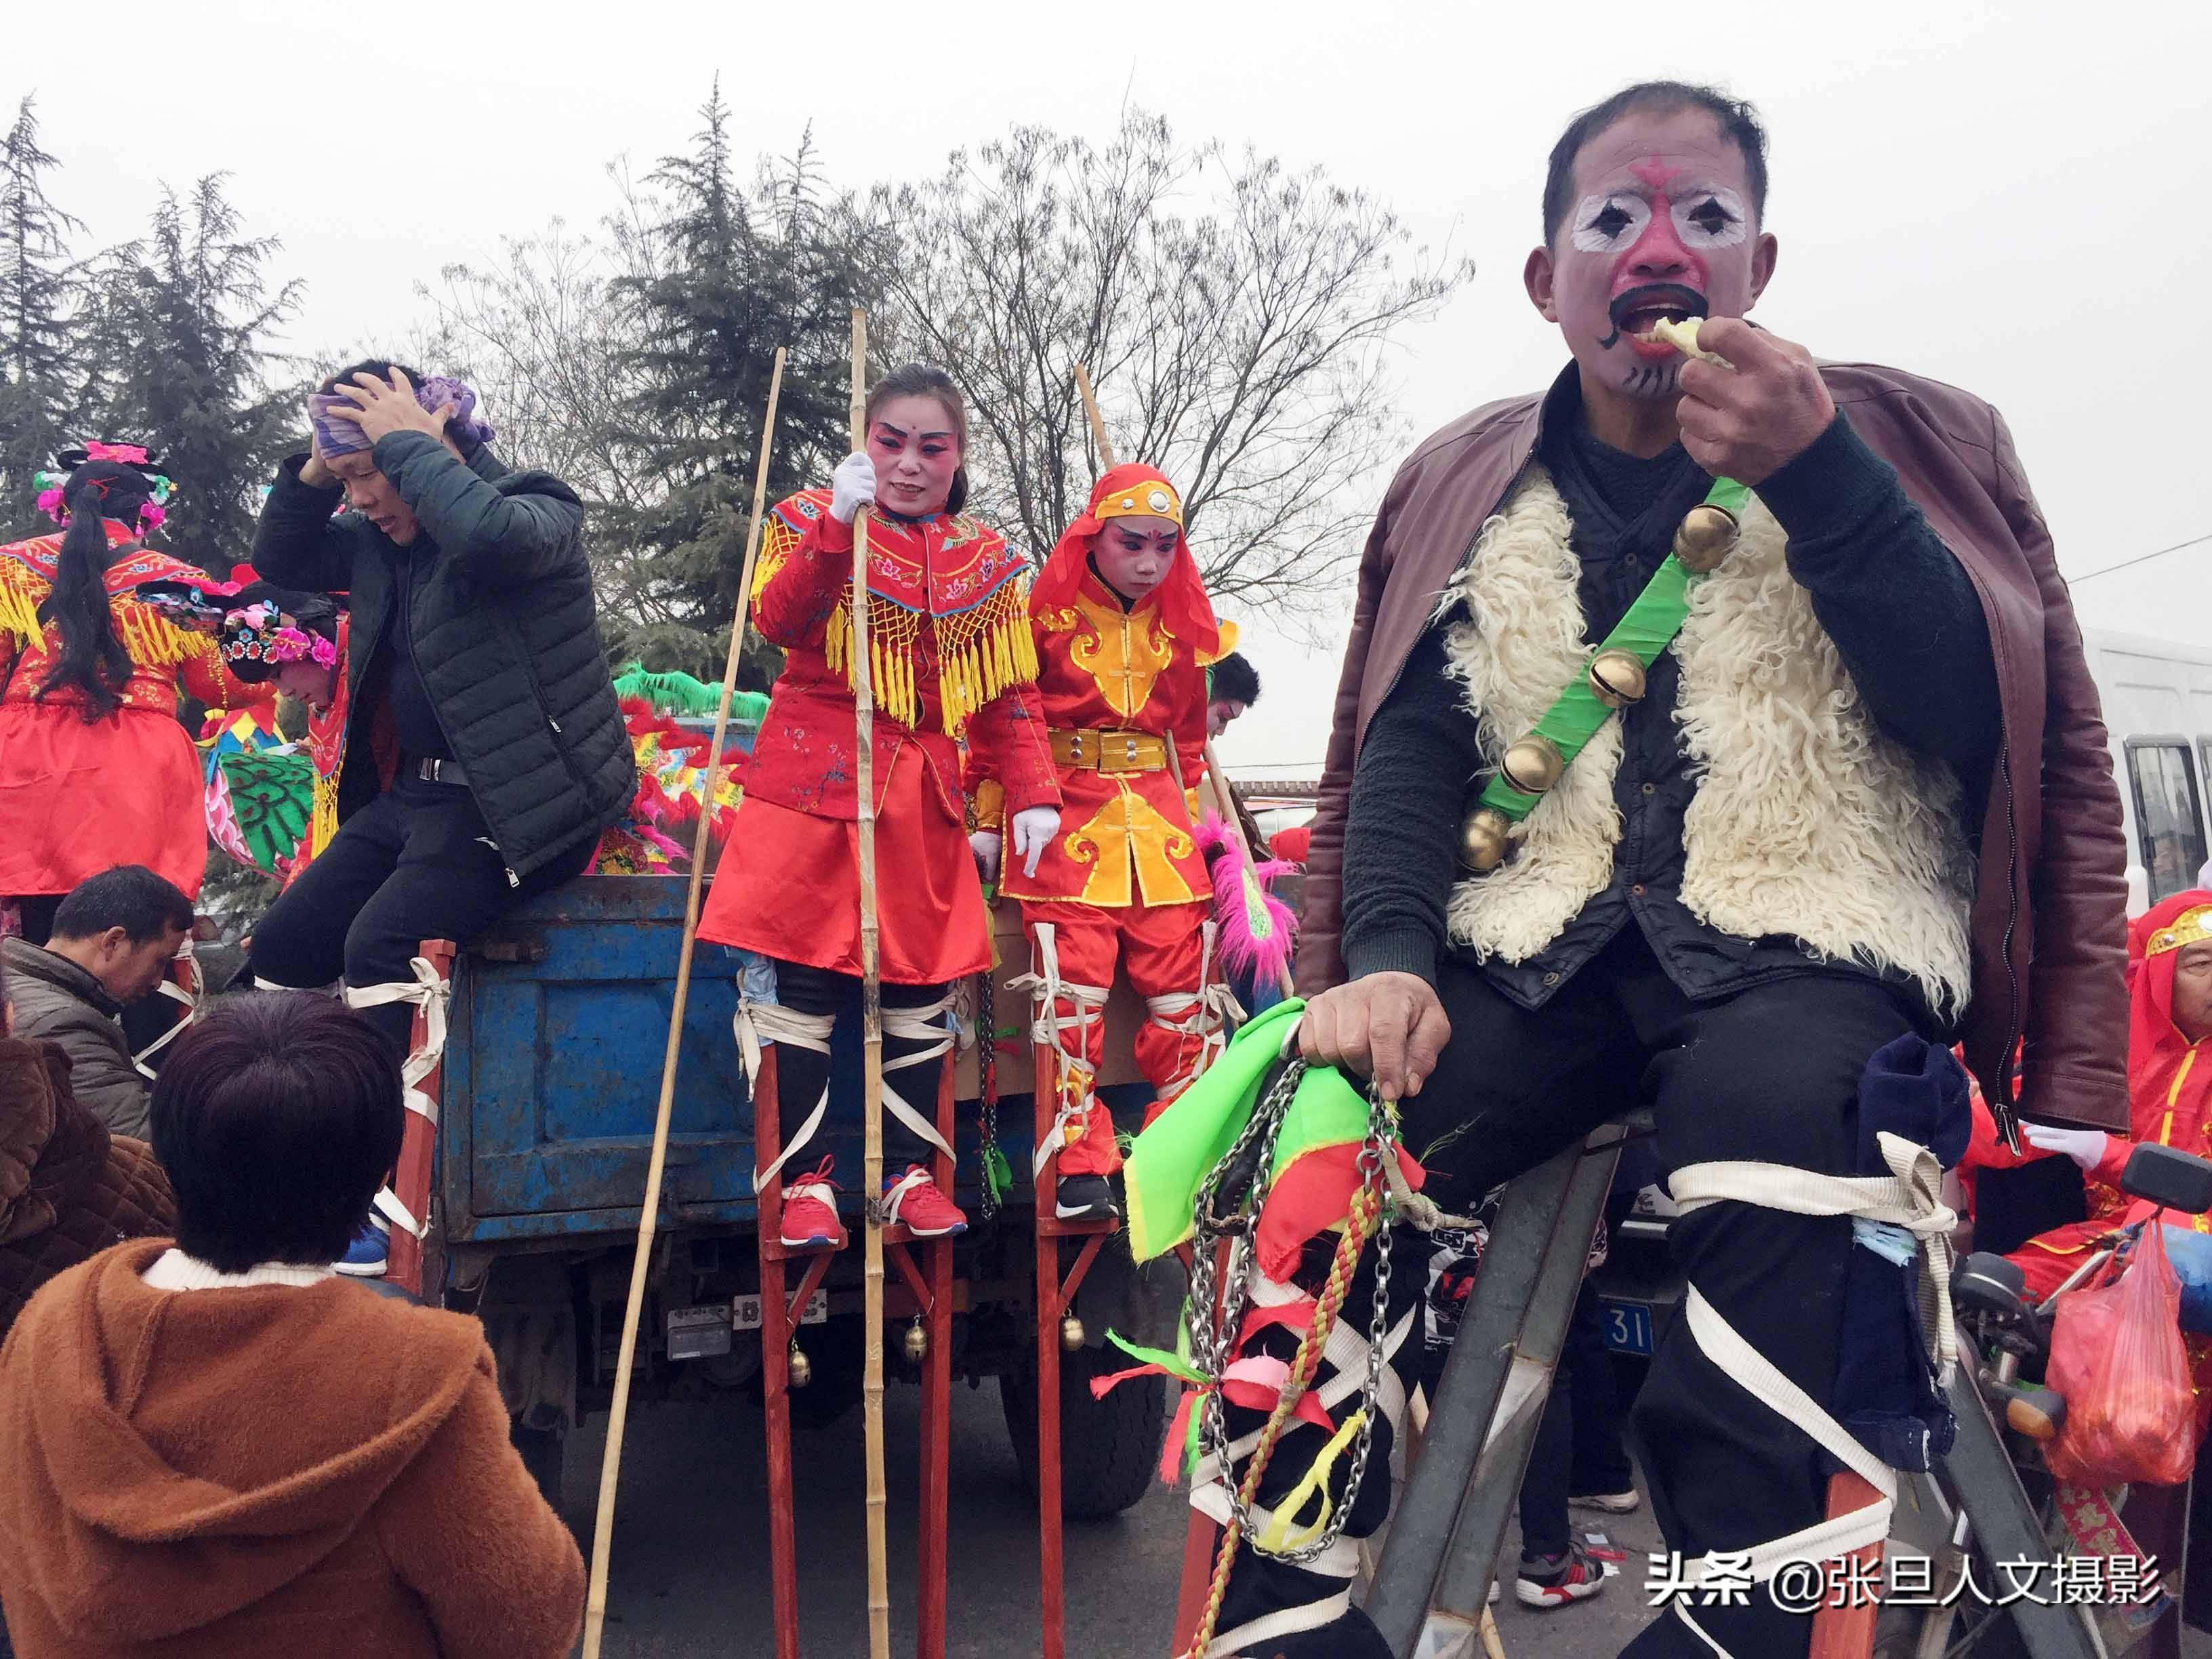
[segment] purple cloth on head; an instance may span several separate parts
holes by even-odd
[[[318,448],[326,457],[363,452],[372,447],[356,423],[347,416],[357,406],[343,396],[318,392],[310,395],[307,404]],[[495,429],[489,422],[476,416],[477,395],[468,385],[452,376],[429,376],[415,387],[415,398],[422,408],[434,411],[446,404],[453,404],[452,422],[475,441],[488,444],[495,439]]]

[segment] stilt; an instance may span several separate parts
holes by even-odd
[[[948,1564],[951,1317],[954,1304],[952,1238],[915,1239],[902,1224],[883,1231],[887,1259],[910,1295],[922,1322],[927,1345],[919,1367],[921,1391],[917,1553],[916,1659],[943,1659],[945,1653]],[[938,1060],[939,1077],[933,1115],[936,1127],[947,1145],[955,1144],[955,1083],[953,1057],[949,1053]],[[931,1158],[932,1177],[948,1198],[955,1193],[955,1161],[933,1148]]]
[[[1037,1147],[1048,1150],[1035,1175],[1035,1276],[1036,1313],[1037,1474],[1042,1613],[1040,1659],[1063,1659],[1066,1652],[1060,1401],[1064,1322],[1077,1291],[1107,1237],[1121,1230],[1119,1218],[1061,1221],[1054,1212],[1060,1146],[1054,1143],[1059,1097],[1057,1057],[1051,1045],[1033,1044],[1033,1102]],[[1073,1263],[1063,1277],[1061,1240],[1080,1239]]]
[[[442,1092],[442,1057],[441,1054],[410,1090],[398,1161],[394,1170],[392,1191],[410,1214],[428,1224],[435,1176],[434,1158],[438,1111]],[[423,1297],[422,1241],[404,1225],[392,1226],[386,1278],[421,1300]],[[441,981],[449,984],[457,947],[451,940],[422,940],[417,953],[433,965]],[[410,1039],[410,1054],[420,1054],[431,1040],[429,1011],[419,1003],[415,1006]]]
[[[794,1487],[790,1433],[790,1352],[807,1303],[819,1287],[836,1252],[829,1249],[789,1249],[781,1243],[782,1182],[778,1176],[757,1194],[761,1310],[762,1365],[769,1498],[773,1614],[777,1659],[799,1659],[799,1644],[795,1549]],[[767,1167],[781,1150],[777,1090],[777,1048],[771,1043],[762,1049],[761,1065],[751,1091],[757,1154],[760,1167]],[[795,1294],[787,1296],[787,1261],[803,1262]]]

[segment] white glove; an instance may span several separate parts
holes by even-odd
[[[1022,859],[1024,876],[1034,877],[1044,851],[1059,832],[1061,817],[1057,808],[1040,806],[1025,809],[1014,814],[1012,820],[1012,844],[1015,855]]]
[[[831,514],[840,524],[852,524],[860,508],[872,504],[877,487],[877,477],[872,460],[864,453],[855,453],[848,456],[833,472]]]
[[[988,884],[995,881],[1001,854],[1002,836],[998,831],[977,830],[968,838],[982,882]]]
[[[2030,1123],[2023,1126],[2024,1139],[2039,1150],[2059,1153],[2070,1158],[2085,1172],[2094,1170],[2106,1154],[2108,1140],[2106,1132],[2065,1128]]]

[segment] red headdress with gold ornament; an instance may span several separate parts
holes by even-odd
[[[1085,513],[1066,529],[1031,589],[1032,614],[1070,605],[1088,570],[1092,538],[1115,517],[1150,517],[1170,520],[1179,527],[1172,568],[1146,602],[1157,604],[1164,626],[1173,636],[1192,645],[1200,661],[1210,661],[1218,653],[1221,631],[1186,536],[1181,533],[1185,514],[1179,492],[1161,471],[1133,461],[1109,469],[1095,483]]]
[[[2180,951],[2189,945],[2212,941],[2212,891],[2198,889],[2175,894],[2130,923],[2128,975],[2131,1007],[2128,1068],[2130,1103],[2136,1115],[2149,1109],[2162,1114],[2159,1123],[2149,1127],[2149,1137],[2168,1141],[2177,1123],[2193,1129],[2212,1106],[2212,1055],[2200,1052],[2212,1043],[2191,1044],[2174,1023],[2172,1010],[2174,977]],[[2144,1136],[2145,1121],[2136,1116],[2138,1138]]]

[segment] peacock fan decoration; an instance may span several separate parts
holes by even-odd
[[[1269,880],[1297,872],[1296,864],[1270,860],[1254,865],[1218,814],[1210,811],[1202,816],[1196,836],[1211,876],[1221,962],[1231,984],[1273,986],[1289,968],[1296,948],[1297,920],[1288,905],[1267,889]]]

